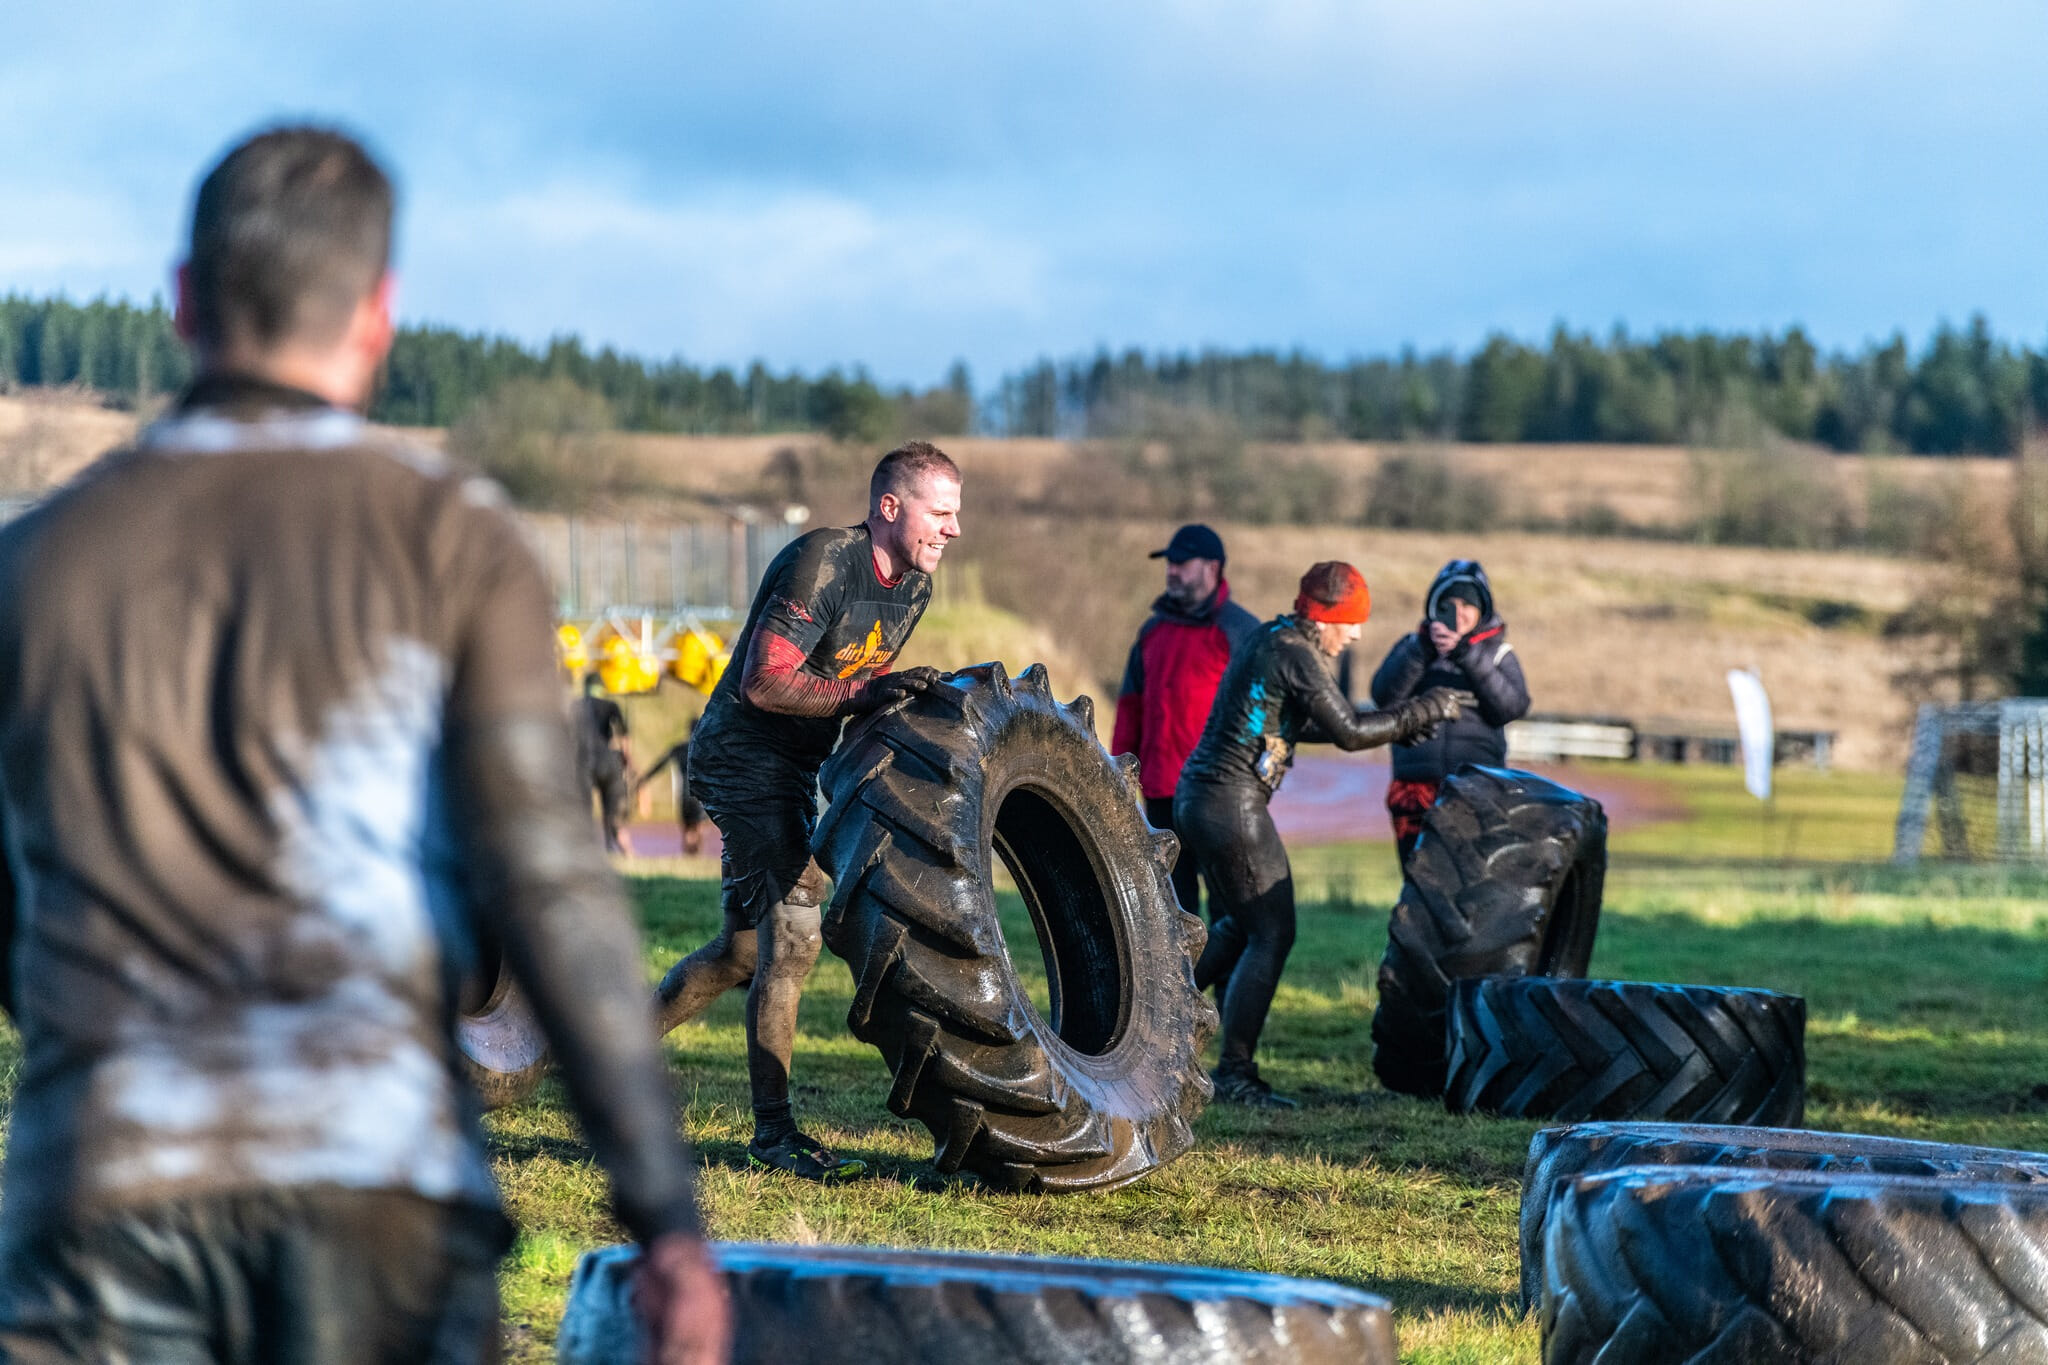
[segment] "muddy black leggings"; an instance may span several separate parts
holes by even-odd
[[[1183,838],[1193,848],[1210,891],[1213,929],[1196,969],[1197,984],[1205,989],[1217,981],[1227,982],[1222,1007],[1221,1070],[1248,1070],[1297,929],[1291,871],[1286,852],[1269,812],[1267,793],[1260,787],[1184,782],[1175,798],[1175,818]]]
[[[821,950],[821,901],[827,878],[808,858],[816,787],[815,771],[789,765],[771,751],[743,750],[736,756],[700,747],[692,756],[691,784],[722,833],[722,929],[714,939],[672,967],[656,991],[657,1022],[663,1034],[700,1013],[724,992],[743,985],[748,987],[746,1022],[748,1064],[758,1140],[770,1145],[796,1132],[788,1091],[801,990]]]

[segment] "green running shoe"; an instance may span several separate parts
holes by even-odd
[[[868,1172],[867,1164],[859,1159],[838,1157],[812,1139],[799,1132],[779,1142],[765,1146],[757,1139],[748,1145],[748,1163],[751,1168],[780,1171],[820,1183],[839,1183],[862,1179]]]

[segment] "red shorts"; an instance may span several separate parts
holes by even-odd
[[[1388,786],[1386,802],[1396,839],[1403,842],[1412,840],[1421,834],[1423,814],[1433,805],[1441,784],[1433,781],[1407,780],[1392,780]]]

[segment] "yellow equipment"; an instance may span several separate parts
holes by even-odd
[[[607,693],[614,695],[628,695],[655,691],[659,683],[661,674],[660,659],[652,652],[643,650],[621,635],[614,635],[603,645],[603,656],[596,669]]]
[[[573,676],[594,668],[607,692],[616,695],[643,694],[657,690],[663,672],[707,695],[714,689],[730,662],[730,652],[720,635],[688,618],[659,623],[650,615],[628,619],[610,614],[585,626],[563,621],[555,629],[561,665]]]
[[[670,662],[670,673],[679,681],[689,686],[708,692],[715,682],[712,672],[714,661],[724,653],[724,644],[716,634],[701,628],[689,628],[675,636],[674,658]]]
[[[565,669],[573,674],[580,673],[589,666],[589,655],[580,629],[573,624],[563,623],[556,628],[556,637],[561,661]]]

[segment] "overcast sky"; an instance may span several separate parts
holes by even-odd
[[[243,131],[281,117],[313,115],[360,131],[401,177],[401,307],[405,317],[539,340],[563,331],[651,356],[814,369],[862,363],[884,381],[931,383],[959,356],[987,383],[1034,357],[1112,348],[1305,347],[1328,358],[1475,344],[1495,329],[1538,340],[1559,320],[1593,331],[1804,326],[1831,348],[1984,312],[2003,336],[2048,345],[2047,4],[1854,0],[1316,2],[749,0],[748,4],[358,1],[345,5],[0,0],[0,291],[146,297],[164,287],[198,172]]]

